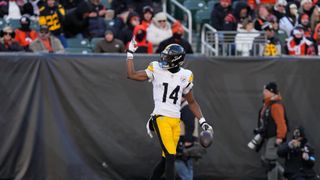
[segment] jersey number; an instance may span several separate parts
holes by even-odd
[[[176,104],[178,99],[178,93],[180,89],[180,86],[177,86],[171,93],[169,97],[171,99],[173,99],[173,103]],[[163,101],[161,102],[166,102],[167,96],[168,87],[168,83],[163,83],[164,88]]]

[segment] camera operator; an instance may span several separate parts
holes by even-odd
[[[267,174],[268,180],[276,180],[280,178],[278,174],[279,168],[279,164],[277,161],[278,158],[277,153],[277,146],[283,142],[286,137],[287,129],[287,119],[285,115],[285,109],[282,103],[282,99],[279,92],[277,84],[274,82],[270,82],[266,84],[263,90],[263,105],[259,112],[258,127],[260,128],[257,133],[259,133],[263,138],[265,143],[264,143],[262,148],[264,152],[261,158],[267,167]]]
[[[292,139],[287,143],[282,144],[278,149],[278,153],[279,157],[281,157],[285,158],[285,169],[284,176],[290,180],[313,180],[318,179],[314,170],[313,169],[314,164],[316,159],[315,158],[313,149],[309,144],[307,139],[305,136],[304,129],[301,127],[299,127],[294,129]]]

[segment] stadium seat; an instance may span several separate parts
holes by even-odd
[[[201,24],[208,23],[210,19],[211,12],[210,9],[202,9],[198,11],[197,10],[195,17],[195,21],[197,24]]]
[[[10,19],[9,22],[9,27],[10,25],[13,29],[20,28],[21,24],[20,26],[20,20],[18,19]]]
[[[233,1],[232,6],[233,9],[235,9],[238,3],[243,1]]]
[[[6,21],[2,18],[0,18],[0,27],[1,29],[5,27],[7,25]]]
[[[72,53],[83,54],[87,54],[92,52],[92,51],[91,49],[87,47],[88,48],[84,47],[80,48],[76,48],[68,47],[69,48],[65,48],[65,52],[68,53]]]
[[[219,0],[210,0],[209,2],[208,0],[207,6],[210,10],[211,12],[212,10],[213,9],[215,4],[219,2]]]
[[[38,31],[39,30],[39,26],[38,21],[31,21],[30,28],[35,30]]]
[[[192,24],[193,29],[196,29],[195,16],[196,12],[201,9],[204,9],[206,4],[205,1],[201,0],[187,0],[183,2],[184,7],[185,7],[191,11],[192,15],[192,19],[193,25]]]
[[[76,37],[74,38],[68,38],[67,41],[69,47],[72,48],[89,48],[90,46],[89,41],[86,39],[81,38],[83,37]]]
[[[107,9],[111,8],[111,5],[108,0],[101,0],[101,2]]]
[[[106,25],[106,29],[112,29],[112,28],[114,25],[114,21],[112,20],[108,20],[106,19],[104,20]]]
[[[205,1],[201,0],[187,0],[183,2],[183,5],[188,9],[192,11],[196,11],[200,9],[203,9],[204,8],[206,4]]]
[[[92,50],[96,49],[95,48],[96,43],[101,40],[105,38],[100,38],[102,37],[98,38],[92,38],[90,43],[91,45]]]
[[[211,13],[210,9],[202,9],[198,11],[197,11],[195,16],[196,32],[199,32],[200,33],[202,25],[205,23],[209,23],[210,21],[210,17]]]

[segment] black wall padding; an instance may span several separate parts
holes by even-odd
[[[43,54],[0,54],[0,179],[47,180],[142,180],[147,179],[156,163],[160,158],[160,147],[156,138],[150,140],[145,129],[145,124],[153,108],[152,85],[147,82],[137,82],[126,79],[125,56],[115,55],[65,55]],[[208,58],[201,56],[188,56],[186,66],[194,72],[194,93],[208,122],[213,125],[215,132],[213,145],[207,150],[207,154],[195,164],[195,179],[225,179],[262,179],[266,177],[257,153],[249,150],[246,145],[253,136],[252,130],[256,127],[258,111],[262,103],[262,86],[269,81],[277,81],[287,110],[291,128],[298,125],[304,126],[310,143],[315,147],[317,158],[320,154],[319,132],[320,126],[320,61],[316,59],[301,58],[255,59]],[[144,55],[135,57],[136,69],[145,69],[150,61],[157,60],[158,56],[148,56]],[[320,167],[317,162],[316,169]]]

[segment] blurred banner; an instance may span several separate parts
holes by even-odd
[[[125,56],[113,55],[65,55],[43,54],[0,54],[0,179],[47,180],[143,180],[148,178],[161,154],[157,138],[149,139],[144,125],[153,109],[152,86],[149,82],[136,82],[127,79]],[[202,158],[194,164],[195,179],[246,179],[262,179],[266,177],[264,168],[262,168],[259,154],[249,149],[246,144],[253,138],[253,131],[257,123],[258,112],[262,104],[262,93],[263,85],[270,81],[277,81],[286,106],[290,129],[298,125],[304,126],[310,144],[314,146],[318,158],[320,150],[319,136],[320,122],[320,61],[305,58],[251,59],[207,58],[203,56],[187,56],[186,67],[192,70],[195,78],[193,90],[207,120],[214,127],[215,133],[213,144]],[[151,60],[157,60],[158,56],[141,55],[135,58],[136,69],[145,69]],[[316,167],[319,173],[319,162]]]

